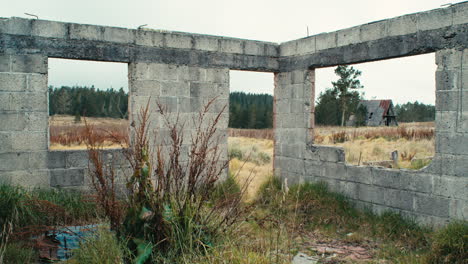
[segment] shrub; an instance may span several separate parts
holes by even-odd
[[[243,158],[243,154],[241,150],[235,147],[230,147],[229,150],[229,159],[233,159],[236,158],[240,160],[244,159]]]
[[[468,222],[464,221],[457,221],[449,224],[445,227],[437,231],[434,236],[434,240],[432,244],[431,251],[428,258],[428,262],[432,264],[442,263],[464,264],[468,259]]]
[[[80,247],[74,250],[73,253],[72,258],[67,261],[67,263],[74,264],[79,264],[83,263],[92,264],[101,264],[106,263],[111,264],[124,263],[124,259],[125,253],[129,254],[124,244],[118,240],[115,234],[106,228],[101,227],[92,235],[86,238],[80,243]]]
[[[260,162],[260,164],[265,164],[271,161],[271,156],[264,152],[259,152],[258,154],[258,158]]]
[[[217,240],[229,226],[235,223],[240,212],[241,195],[213,203],[212,194],[220,177],[227,169],[228,161],[223,160],[223,151],[219,148],[222,135],[218,133],[218,123],[225,108],[208,121],[208,116],[215,98],[204,106],[196,121],[196,128],[191,138],[187,162],[183,161],[184,137],[184,124],[179,122],[179,118],[166,112],[164,107],[158,103],[158,112],[162,115],[166,128],[169,132],[169,139],[164,146],[151,146],[152,136],[149,132],[149,101],[145,109],[141,109],[136,121],[137,125],[131,127],[132,143],[125,153],[132,170],[126,184],[128,196],[124,206],[120,206],[116,200],[115,173],[112,167],[104,165],[99,141],[94,140],[92,127],[88,131],[88,151],[91,162],[93,184],[98,193],[98,201],[111,221],[111,228],[118,231],[119,238],[128,241],[127,246],[135,257],[132,262],[142,263],[146,261],[175,263],[188,256],[194,256],[203,254],[212,247]]]
[[[339,143],[343,143],[348,139],[347,135],[345,131],[340,132],[334,133],[331,136],[331,138],[334,144]]]

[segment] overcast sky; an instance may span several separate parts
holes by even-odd
[[[411,13],[438,8],[443,4],[461,2],[444,0],[394,0],[390,1],[366,0],[330,0],[326,1],[306,0],[291,0],[287,1],[271,0],[198,0],[194,1],[162,0],[86,0],[76,1],[54,0],[15,0],[3,5],[0,10],[0,17],[29,17],[23,13],[33,13],[41,19],[80,23],[136,28],[140,25],[147,24],[149,28],[170,30],[253,39],[280,43],[294,39],[305,37],[308,26],[310,35],[337,30],[374,21]],[[434,74],[436,68],[433,54],[420,56],[355,65],[362,73],[361,81],[366,98],[392,98],[398,103],[417,100],[434,104],[435,99]],[[89,85],[93,84],[97,87],[127,88],[127,68],[126,64],[73,61],[67,64],[63,60],[51,59],[49,65],[49,84],[56,86],[65,85]],[[231,71],[231,91],[240,90],[257,93],[273,93],[273,74]],[[332,68],[317,70],[317,94],[331,85],[331,81],[336,79]]]

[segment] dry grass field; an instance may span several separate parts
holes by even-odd
[[[399,157],[398,168],[418,169],[430,163],[430,159],[434,154],[434,122],[429,122],[419,123],[404,123],[397,127],[345,127],[319,126],[315,128],[315,144],[342,147],[346,155],[346,162],[356,165],[368,164],[375,165],[389,164],[381,161],[390,161],[391,152],[398,151]],[[249,175],[256,177],[261,174],[267,175],[271,174],[273,148],[273,131],[269,129],[258,130],[248,129],[229,129],[229,154],[233,159],[231,163],[231,172],[236,173],[242,166],[242,171],[239,176],[244,179]],[[50,116],[50,150],[85,149],[85,126],[84,121],[76,122],[73,116]],[[114,148],[121,147],[120,142],[125,142],[127,137],[128,120],[107,118],[86,118],[88,123],[98,128],[98,133],[105,148]],[[269,162],[261,161],[262,156]]]
[[[244,137],[229,137],[228,142],[230,162],[229,167],[230,174],[237,180],[241,186],[247,186],[246,195],[246,200],[252,200],[260,187],[273,173],[273,141],[266,139],[259,139]]]
[[[84,149],[86,148],[85,141],[86,136],[85,129],[85,123],[83,119],[78,122],[75,121],[75,117],[71,116],[57,115],[49,117],[50,145],[50,150],[61,150]],[[97,133],[104,148],[120,148],[122,142],[126,142],[128,131],[128,120],[123,119],[103,118],[86,118],[87,123],[97,128]]]

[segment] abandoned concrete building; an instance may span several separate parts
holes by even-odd
[[[366,126],[397,126],[398,124],[395,111],[394,110],[394,106],[392,100],[361,100],[358,106],[358,108],[362,106],[366,109],[367,113],[366,118],[362,121],[364,121]],[[351,115],[347,123],[348,126],[355,126],[355,115]]]
[[[130,95],[129,104],[130,119],[135,121],[135,114],[150,98],[166,105],[169,111],[179,113],[181,117],[188,118],[200,109],[203,102],[217,95],[216,104],[220,106],[228,104],[229,88],[229,70],[241,70],[271,72],[275,74],[274,103],[274,173],[290,184],[311,181],[324,181],[335,191],[343,193],[359,208],[369,208],[378,213],[389,210],[411,217],[424,224],[439,225],[454,219],[468,219],[468,1],[446,7],[374,22],[333,32],[319,34],[279,44],[259,41],[176,32],[120,28],[20,18],[0,18],[0,181],[27,186],[71,188],[86,188],[89,184],[87,154],[85,150],[61,151],[49,151],[47,82],[48,74],[48,58],[75,59],[127,63]],[[315,68],[382,60],[434,52],[436,56],[436,130],[435,157],[430,165],[418,171],[396,170],[367,166],[346,165],[343,149],[314,145]],[[106,151],[109,161],[124,163],[120,149]],[[226,112],[219,124],[220,132],[227,135],[228,115]],[[227,152],[227,137],[221,145]],[[159,118],[156,112],[152,119]]]

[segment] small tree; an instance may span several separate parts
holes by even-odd
[[[341,126],[344,126],[345,122],[345,117],[348,109],[347,104],[348,101],[347,98],[354,94],[349,89],[358,89],[363,87],[360,82],[357,78],[361,75],[361,71],[353,68],[346,65],[340,65],[335,69],[335,73],[340,77],[336,82],[332,82],[333,88],[333,93],[338,97],[341,107]]]

